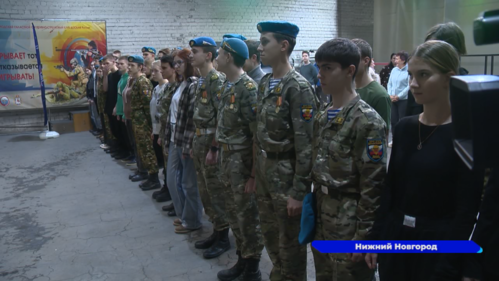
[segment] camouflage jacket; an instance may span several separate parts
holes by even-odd
[[[153,91],[152,83],[147,79],[145,75],[142,75],[138,77],[136,82],[134,83],[130,93],[131,99],[131,120],[146,119],[151,124],[150,107],[150,102],[152,95],[152,89]]]
[[[157,109],[160,119],[160,128],[159,137],[164,138],[167,119],[167,115],[168,115],[172,99],[175,92],[179,86],[180,84],[177,82],[171,82],[173,83],[168,83],[167,87],[165,89],[161,94],[158,99],[157,104],[158,104]]]
[[[310,174],[312,166],[312,143],[313,123],[315,111],[318,109],[319,103],[309,82],[295,70],[290,70],[271,91],[269,85],[272,74],[268,74],[262,78],[259,87],[257,109],[258,107],[257,122],[257,142],[260,148],[268,152],[283,152],[294,151],[297,159],[294,169],[295,173],[293,187],[288,195],[297,200],[302,200],[311,187],[311,179]]]
[[[227,86],[229,81],[227,80],[222,87],[219,107],[218,112],[218,126],[216,136],[218,142],[235,145],[246,145],[251,147],[253,142],[253,135],[256,129],[256,114],[257,92],[256,82],[249,77],[245,72],[239,78],[229,89]]]
[[[193,120],[196,127],[200,129],[212,128],[216,128],[217,123],[216,119],[217,115],[217,110],[219,102],[218,95],[225,80],[225,75],[213,68],[206,76],[201,85],[201,80],[200,78],[196,84],[196,98],[194,108],[194,113]]]
[[[360,198],[357,205],[356,215],[358,220],[357,229],[354,240],[361,240],[365,238],[368,230],[372,227],[375,217],[375,212],[380,205],[381,186],[386,174],[386,124],[378,113],[358,96],[353,99],[335,117],[328,121],[327,109],[318,121],[320,129],[319,136],[318,153],[313,165],[312,176],[315,188],[320,189],[323,185],[341,192],[359,194]]]
[[[100,77],[100,78],[96,76],[97,82],[96,80],[97,88],[97,101],[99,112],[104,112],[104,108],[106,100],[106,95],[103,86],[103,77]]]
[[[78,77],[74,78],[74,82],[76,80],[80,82],[81,82],[85,81],[83,80],[89,77],[86,74],[84,69],[79,65],[78,64],[75,68],[70,71],[64,70],[64,71],[68,77],[72,77],[76,76]]]

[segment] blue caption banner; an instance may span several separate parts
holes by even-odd
[[[312,246],[322,253],[482,253],[482,248],[472,241],[323,241],[317,240],[312,242]]]

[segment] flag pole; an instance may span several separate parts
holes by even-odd
[[[40,139],[47,139],[60,137],[58,133],[54,131],[49,131],[46,103],[45,90],[44,80],[43,77],[41,61],[40,56],[39,46],[37,38],[36,30],[34,25],[32,22],[32,27],[33,31],[36,54],[38,69],[39,77],[41,92],[41,96],[43,108],[44,116],[44,131],[39,135]]]

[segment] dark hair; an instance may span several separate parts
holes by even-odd
[[[104,56],[103,60],[117,61],[116,60],[115,56],[112,55],[114,54],[108,54]]]
[[[236,54],[234,54],[230,52],[227,52],[232,56],[234,63],[237,67],[241,67],[240,68],[244,66],[246,59],[245,59],[240,56]]]
[[[94,47],[92,48],[97,49],[97,45],[96,44],[93,40],[89,42],[88,41],[88,45]]]
[[[211,53],[212,55],[211,61],[213,62],[214,60],[217,56],[217,47],[215,46],[207,46],[205,47],[201,47],[201,48],[203,51],[203,53]]]
[[[172,69],[173,67],[174,69],[174,55],[165,55],[160,59],[161,61],[161,63],[168,63]]]
[[[371,63],[372,59],[372,49],[368,42],[362,39],[358,38],[354,39],[352,39],[352,42],[356,44],[360,51],[361,59],[366,58],[364,57],[369,57],[369,62],[367,65],[367,67],[369,67]]]
[[[401,60],[402,58],[403,62],[404,60],[406,65],[408,62],[409,57],[408,53],[404,51],[401,51],[399,52],[395,55],[400,57]]]
[[[388,65],[388,67],[392,68],[396,67],[393,65],[392,59],[394,55],[395,57],[396,53],[392,53],[390,57],[390,61]]]
[[[306,51],[302,51],[302,55],[304,54],[308,54],[306,55],[310,56],[310,52]]]
[[[356,66],[352,79],[354,79],[357,72],[358,67],[360,60],[360,51],[356,44],[354,44],[351,40],[343,38],[336,38],[328,41],[322,44],[317,51],[315,55],[315,62],[335,62],[340,64],[343,70],[344,69],[352,65]]]
[[[183,60],[186,67],[185,70],[186,74],[184,78],[183,76],[182,79],[178,79],[178,81],[184,80],[192,76],[195,76],[195,70],[190,61],[189,57],[191,53],[191,50],[185,48],[176,53],[176,56],[180,57]]]
[[[119,57],[118,60],[126,60],[128,64],[128,56],[126,55]]]
[[[114,49],[113,54],[118,53],[122,54],[121,53],[121,51],[119,50],[115,50]]]
[[[278,33],[272,33],[277,42],[280,43],[285,40],[288,41],[289,45],[288,50],[288,56],[290,56],[294,49],[296,44],[296,39],[287,35],[282,34]]]
[[[462,30],[456,23],[452,22],[437,24],[430,29],[426,35],[425,42],[431,40],[440,40],[448,43],[454,47],[457,51],[459,55],[465,55],[467,52],[465,42],[465,38]]]
[[[260,45],[260,41],[250,40],[246,40],[245,42],[248,48],[249,54],[249,58],[250,58],[254,55],[258,56],[257,57],[257,62],[260,63],[260,52],[257,50],[259,45]]]
[[[158,54],[161,53],[165,54],[163,55],[168,55],[172,52],[171,51],[169,48],[165,48],[160,50],[159,49]]]

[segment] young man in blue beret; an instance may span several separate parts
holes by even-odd
[[[244,36],[239,34],[228,33],[223,35],[223,39],[236,38],[244,41],[248,39]]]
[[[313,122],[318,106],[318,101],[309,82],[291,67],[289,57],[295,46],[299,28],[291,23],[280,21],[260,22],[257,27],[261,34],[259,50],[263,64],[272,66],[273,71],[262,78],[258,91],[257,142],[259,149],[257,154],[256,169],[257,194],[261,225],[265,245],[274,266],[270,276],[270,280],[306,280],[306,272],[307,256],[306,245],[300,245],[298,239],[300,228],[302,201],[311,188],[312,148]]]
[[[142,53],[144,61],[144,67],[143,72],[150,81],[153,86],[153,90],[158,84],[158,82],[154,81],[151,77],[152,72],[151,74],[152,63],[155,61],[156,49],[152,47],[144,46],[142,49]]]
[[[236,239],[238,261],[232,268],[220,271],[217,276],[221,281],[236,280],[241,274],[244,281],[261,281],[261,274],[259,268],[259,263],[263,246],[262,235],[259,223],[259,215],[255,196],[254,173],[254,135],[256,128],[256,109],[257,89],[256,84],[242,69],[249,54],[246,44],[242,40],[235,38],[228,38],[223,41],[217,58],[219,69],[226,74],[227,78],[218,96],[219,101],[217,137],[221,151],[220,164],[221,170],[220,177],[225,186],[226,213],[232,230]]]
[[[224,188],[218,177],[219,165],[217,164],[218,146],[215,136],[217,124],[217,111],[219,102],[217,94],[219,93],[225,80],[225,75],[217,71],[213,66],[213,61],[216,57],[217,53],[217,47],[215,41],[209,37],[199,37],[192,39],[189,43],[192,51],[190,57],[192,66],[198,69],[200,73],[200,77],[196,85],[196,97],[194,105],[194,112],[193,121],[196,128],[196,133],[193,140],[193,158],[196,170],[199,191],[205,212],[209,217],[213,225],[214,230],[212,235],[206,239],[195,243],[195,247],[199,249],[207,249],[203,255],[206,259],[214,258],[219,256],[230,248],[230,244],[228,236],[229,229],[229,225],[226,219],[225,211]]]
[[[131,90],[130,96],[131,100],[131,112],[132,126],[136,143],[137,151],[137,159],[148,172],[148,179],[142,183],[138,186],[145,190],[159,189],[161,186],[158,176],[158,170],[157,161],[152,143],[150,137],[152,130],[152,122],[150,112],[150,102],[152,95],[152,84],[142,73],[144,60],[141,56],[133,55],[128,57],[129,86]]]

